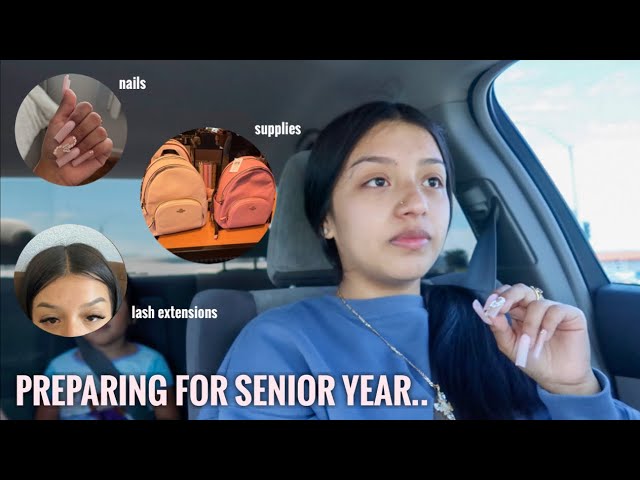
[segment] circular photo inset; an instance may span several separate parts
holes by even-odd
[[[14,276],[14,285],[18,301],[29,318],[35,326],[53,334],[66,337],[79,337],[95,331],[106,325],[118,311],[127,288],[127,276],[123,260],[114,245],[102,234],[86,226],[68,224],[50,228],[35,236],[23,249],[16,264]]]
[[[166,141],[151,158],[142,181],[141,192],[142,213],[150,231],[164,248],[186,260],[203,263],[217,263],[237,258],[258,244],[269,228],[276,204],[276,181],[266,158],[251,142],[233,132],[221,128],[205,127],[184,132]]]
[[[77,74],[62,74],[48,79],[33,88],[22,102],[17,114],[15,126],[16,143],[20,154],[29,168],[38,176],[52,183],[65,186],[74,186],[88,184],[100,178],[110,171],[121,157],[126,141],[127,123],[120,101],[110,89],[93,78]]]

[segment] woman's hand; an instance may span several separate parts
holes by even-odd
[[[100,115],[93,111],[92,105],[87,102],[82,102],[76,105],[77,99],[75,94],[71,89],[66,88],[60,106],[50,121],[48,127],[42,147],[40,160],[33,172],[52,183],[71,186],[81,184],[100,168],[110,156],[113,146],[112,140],[108,138],[106,130],[101,126],[102,122]]]
[[[560,394],[589,395],[598,393],[601,389],[590,365],[590,345],[585,316],[578,308],[542,298],[538,299],[535,291],[530,287],[523,284],[517,284],[513,286],[505,285],[498,289],[488,298],[484,309],[476,299],[472,307],[482,320],[490,326],[500,350],[544,389],[552,393]],[[512,319],[512,326],[509,323],[505,313],[509,313]]]

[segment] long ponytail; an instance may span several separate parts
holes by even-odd
[[[436,285],[427,287],[424,293],[426,306],[429,313],[429,350],[432,375],[443,389],[454,408],[456,419],[506,419],[529,418],[544,407],[537,393],[535,382],[511,362],[498,348],[492,332],[477,316],[471,305],[476,296],[469,290],[461,287]]]

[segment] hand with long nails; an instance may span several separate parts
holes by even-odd
[[[540,298],[531,287],[523,284],[512,285],[503,285],[488,297],[483,307],[477,299],[472,306],[477,314],[489,327],[493,333],[499,348],[504,354],[544,389],[552,393],[561,394],[586,395],[595,394],[601,390],[599,383],[592,370],[590,359],[590,344],[585,316],[581,310],[572,306]],[[512,322],[508,321],[506,314],[510,315]]]
[[[103,166],[111,154],[113,147],[113,143],[102,126],[102,120],[99,114],[93,111],[92,105],[87,102],[77,103],[77,98],[74,92],[69,87],[69,79],[66,75],[63,84],[63,96],[59,107],[49,123],[42,147],[40,160],[34,170],[36,174],[48,181],[61,185],[78,185],[82,183]]]

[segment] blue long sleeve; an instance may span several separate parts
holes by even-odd
[[[198,419],[308,419],[317,416],[312,407],[280,405],[263,406],[252,404],[244,406],[238,404],[236,397],[241,394],[235,384],[236,376],[244,374],[252,376],[259,375],[301,375],[310,373],[302,352],[297,346],[299,342],[295,340],[295,334],[281,318],[267,315],[253,321],[242,330],[223,361],[217,374],[226,376],[228,384],[225,394],[228,406],[204,406]],[[252,391],[251,385],[247,385],[248,390]]]
[[[602,389],[598,394],[585,396],[552,394],[538,386],[538,393],[548,412],[550,419],[557,420],[640,420],[640,412],[613,398],[610,383],[607,377],[599,370],[593,369]]]
[[[347,311],[335,297],[322,297],[299,302],[265,312],[248,324],[239,335],[224,359],[218,373],[229,380],[226,392],[227,406],[204,406],[200,412],[199,419],[403,419],[433,419],[433,392],[419,375]],[[353,302],[384,334],[403,349],[424,372],[430,373],[428,357],[428,318],[421,296],[404,296]],[[254,406],[241,406],[235,401],[238,391],[234,384],[235,377],[240,374],[257,375],[311,375],[316,378],[322,375],[330,375],[335,381],[333,392],[334,405]],[[395,375],[402,375],[411,379],[410,399],[429,402],[427,407],[408,405],[392,406],[388,405],[370,406],[360,404],[361,388],[357,389],[355,405],[347,405],[347,396],[342,380],[342,375],[354,376],[372,374],[375,378],[371,385],[373,396],[377,390],[379,378],[385,377],[391,382]]]
[[[347,310],[335,296],[326,296],[305,300],[265,312],[248,324],[239,335],[224,359],[218,373],[227,377],[226,406],[205,406],[200,410],[199,419],[433,419],[433,390],[421,376]],[[352,305],[387,339],[428,376],[430,376],[428,315],[421,296],[404,295],[365,300],[352,300]],[[236,376],[270,375],[277,379],[281,376],[331,376],[334,380],[333,398],[335,405],[304,404],[242,405],[235,399],[244,397],[235,384]],[[604,374],[595,370],[603,391],[595,395],[585,396],[555,395],[538,387],[538,394],[544,406],[532,419],[640,419],[640,412],[612,398],[610,382]],[[366,405],[359,401],[364,387],[358,386],[355,404],[349,406],[341,375],[353,376],[370,374],[376,379],[370,386],[374,396],[385,377],[390,383],[397,374],[409,378],[411,383],[408,396],[420,404],[392,404]],[[254,384],[247,384],[247,390],[255,394]]]

